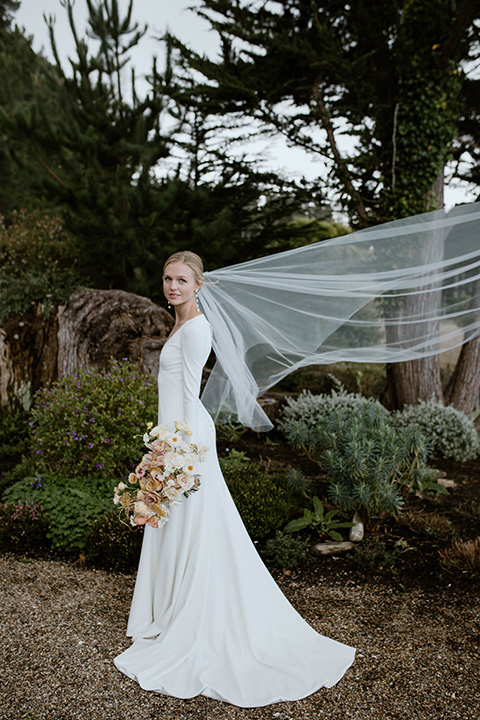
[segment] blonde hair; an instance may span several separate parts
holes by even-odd
[[[169,264],[175,262],[180,262],[189,266],[193,271],[196,282],[200,283],[204,283],[203,266],[202,260],[196,253],[186,250],[177,252],[170,256],[165,263],[163,269],[163,274]]]

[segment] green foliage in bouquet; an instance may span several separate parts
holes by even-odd
[[[279,529],[287,521],[290,511],[290,504],[287,491],[282,487],[282,478],[267,474],[262,467],[252,462],[247,461],[230,463],[221,460],[222,471],[236,506],[250,536],[256,539],[262,539],[275,530]]]
[[[20,553],[45,549],[49,544],[47,538],[49,523],[45,513],[39,505],[25,501],[19,500],[14,504],[0,504],[0,550]]]
[[[143,536],[143,527],[134,528],[122,521],[116,511],[109,511],[93,520],[87,529],[84,538],[84,553],[87,564],[102,569],[125,573],[129,573],[137,568]]]
[[[136,364],[125,359],[121,362],[111,360],[107,370],[80,371],[76,376],[63,377],[50,389],[43,389],[36,395],[31,424],[32,435],[31,440],[32,474],[41,475],[45,473],[68,477],[72,475],[102,476],[118,480],[128,474],[141,458],[142,444],[138,436],[143,436],[147,422],[157,420],[157,397],[154,379]]]
[[[480,440],[473,421],[463,413],[451,406],[444,406],[433,401],[425,402],[421,401],[417,406],[407,406],[401,411],[393,413],[393,421],[399,428],[414,423],[418,425],[431,441],[433,454],[460,462],[476,459],[480,453]]]
[[[321,536],[326,535],[332,539],[339,542],[343,540],[342,535],[337,531],[340,529],[353,527],[353,523],[349,522],[343,522],[336,518],[337,512],[336,510],[325,511],[324,505],[316,495],[313,499],[313,510],[304,507],[303,516],[290,521],[284,528],[284,533],[289,533],[307,529],[312,529]]]
[[[45,475],[37,478],[24,478],[5,491],[3,497],[8,504],[27,503],[41,507],[49,525],[46,536],[54,550],[65,552],[77,552],[84,549],[84,534],[94,518],[112,508],[113,491],[110,483],[103,478],[81,477],[72,477]]]
[[[360,510],[366,520],[371,516],[384,516],[398,513],[403,505],[403,494],[415,484],[425,471],[429,447],[428,443],[418,426],[410,425],[404,428],[395,428],[388,412],[371,402],[362,407],[337,409],[329,413],[319,425],[313,428],[300,421],[292,422],[284,431],[288,440],[293,446],[303,449],[311,460],[317,462],[329,478],[328,495],[331,502],[346,510]]]
[[[295,536],[277,531],[274,537],[267,540],[262,554],[268,563],[277,567],[288,569],[293,569],[299,565],[304,564],[312,560],[312,556],[309,551],[309,541],[301,539]]]

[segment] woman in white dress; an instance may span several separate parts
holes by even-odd
[[[214,423],[199,399],[202,370],[211,350],[212,329],[196,304],[196,294],[203,281],[202,262],[196,254],[187,251],[170,256],[164,268],[164,294],[175,310],[175,325],[161,353],[159,376],[159,424],[166,424],[172,431],[175,419],[185,421],[193,431],[192,440],[210,448],[201,467],[201,489],[173,510],[169,522],[159,530],[146,526],[127,632],[133,639],[132,645],[114,660],[117,668],[138,682],[142,688],[178,698],[190,698],[200,694],[242,707],[253,707],[303,698],[323,686],[330,687],[339,680],[354,660],[355,650],[316,633],[292,607],[268,573],[246,531],[226,486],[217,459]]]

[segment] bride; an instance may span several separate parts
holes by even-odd
[[[172,429],[175,420],[185,421],[193,432],[192,439],[210,448],[202,465],[200,491],[174,509],[170,520],[161,530],[146,526],[127,632],[133,639],[132,645],[115,659],[116,668],[138,682],[143,689],[181,698],[190,698],[200,694],[242,707],[253,707],[303,698],[323,686],[330,687],[339,681],[354,659],[355,650],[318,634],[306,623],[289,603],[264,566],[245,529],[224,481],[217,459],[214,422],[199,399],[202,370],[211,350],[212,329],[197,305],[196,294],[203,282],[202,260],[190,251],[173,254],[165,263],[163,279],[164,294],[175,311],[175,325],[160,355],[158,422]]]

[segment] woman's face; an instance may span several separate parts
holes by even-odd
[[[191,302],[195,302],[195,291],[200,288],[200,284],[195,279],[194,272],[190,266],[182,262],[173,262],[168,264],[164,271],[163,282],[163,288],[164,294],[168,302],[173,306],[177,306]]]

